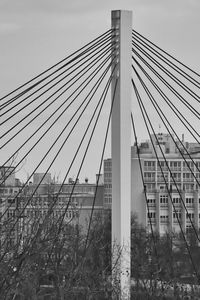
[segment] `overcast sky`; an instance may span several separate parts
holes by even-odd
[[[0,97],[8,91],[27,80],[66,56],[66,53],[70,53],[79,48],[84,44],[110,28],[110,10],[123,9],[133,10],[133,27],[138,31],[194,68],[199,69],[200,37],[199,38],[200,20],[200,0],[103,0],[99,1],[93,0],[76,0],[72,1],[60,0],[0,0]]]
[[[93,0],[76,0],[72,1],[66,0],[0,0],[0,97],[41,72],[110,28],[110,18],[111,10],[125,9],[133,11],[133,28],[182,61],[200,73],[200,38],[199,34],[200,24],[200,0],[103,0],[99,1]]]

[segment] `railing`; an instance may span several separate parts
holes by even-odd
[[[160,203],[160,208],[164,208],[168,207],[168,203]]]
[[[147,178],[149,177],[146,178],[145,176],[144,181],[145,182],[155,182],[155,178]]]
[[[194,203],[186,203],[186,207],[189,208],[194,208]]]
[[[157,182],[168,182],[168,178],[164,178],[166,179],[158,177],[157,180]]]
[[[156,219],[155,218],[151,218],[151,222],[148,217],[148,225],[152,223],[153,224],[155,225],[156,221]]]
[[[179,172],[180,171],[181,173],[181,167],[175,167],[171,166],[170,169],[172,171],[178,171]]]
[[[187,167],[183,167],[183,171],[191,172],[191,170],[194,171],[194,167],[189,167],[191,168]]]
[[[167,219],[160,219],[160,223],[163,224],[169,224],[169,220]]]
[[[156,170],[155,166],[144,166],[144,171],[155,171]]]
[[[158,165],[157,170],[158,172],[165,171],[169,171],[169,168],[165,166],[166,167],[161,167],[161,169]]]
[[[174,180],[176,182],[181,182],[181,178],[178,178],[170,177],[170,180],[173,184]]]
[[[177,218],[174,218],[173,221],[174,225],[176,223],[177,224],[182,221],[181,220],[179,217],[179,222]]]
[[[194,182],[194,177],[192,178],[183,178],[183,182]]]

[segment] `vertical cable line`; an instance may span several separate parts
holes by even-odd
[[[160,264],[158,258],[158,254],[156,244],[156,242],[153,229],[152,221],[150,217],[150,210],[147,197],[145,185],[144,176],[143,176],[141,160],[137,138],[136,131],[133,118],[133,114],[131,112],[131,119],[133,131],[136,145],[138,160],[139,161],[140,173],[142,180],[145,197],[145,200],[147,208],[147,214],[150,224],[151,233],[153,241],[154,249],[155,254],[158,266],[158,271],[160,268]]]
[[[18,217],[18,218],[24,213],[25,209],[30,202],[37,190],[45,176],[55,161],[61,151],[67,140],[73,131],[78,122],[83,114],[85,110],[89,104],[94,95],[94,94],[99,87],[101,83],[111,66],[112,62],[111,62],[109,66],[106,69],[98,80],[96,84],[96,86],[97,86],[95,91],[88,101],[86,105],[73,126],[68,135],[65,139],[60,148],[56,154],[50,165],[47,169],[37,186],[33,192],[30,199],[29,199],[21,212]],[[22,189],[24,188],[32,176],[43,161],[46,157],[55,144],[67,127],[70,122],[77,113],[79,111],[76,111],[70,120],[63,129],[54,142],[47,152],[38,165],[31,174],[23,186]],[[92,91],[92,89],[86,97],[85,100],[88,98]],[[19,191],[18,193],[15,197],[16,200],[17,198],[20,193]],[[16,221],[14,225],[15,227],[16,223]],[[11,228],[11,229],[12,230],[14,227]],[[83,104],[82,102],[81,107]],[[2,214],[1,219],[3,216]]]
[[[142,57],[133,49],[132,49],[133,51],[138,57],[148,68],[149,69],[155,74],[157,78],[159,78],[170,91],[177,97],[179,101],[183,104],[199,119],[200,119],[199,115],[200,115],[197,110],[192,107],[191,104],[188,103],[185,98],[181,95],[165,80],[153,67],[148,64],[146,60]],[[180,113],[180,114],[184,120],[185,123],[188,123],[188,124],[192,129],[195,133],[196,135],[200,137],[199,133],[196,131],[194,127],[190,124],[189,123],[186,118]],[[187,127],[188,130],[197,142],[199,143],[199,142],[195,136],[189,128]],[[132,57],[133,59],[135,58],[133,57]]]
[[[141,36],[139,37],[147,41],[152,45],[158,49],[171,58],[177,62],[188,70],[191,71],[191,72],[199,77],[200,77],[200,75],[192,69],[186,65],[181,62],[177,59],[162,49],[155,44],[153,43],[149,40],[134,30],[131,31],[133,32],[139,36]]]
[[[34,112],[41,106],[51,98],[59,91],[69,83],[75,78],[77,79],[73,82],[63,91],[54,99],[44,108],[26,124],[13,136],[3,144],[4,145],[0,147],[0,149],[4,147],[9,142],[18,134],[24,129],[34,120],[40,115],[48,108],[60,97],[76,83],[81,78],[108,54],[113,47],[112,45],[111,48],[106,50],[91,62],[85,67],[77,74],[73,77],[66,83],[60,88],[55,92],[52,94],[41,103],[32,111],[23,118],[17,123],[14,125],[6,132],[1,136],[1,138],[8,134],[8,133],[23,121]],[[58,107],[60,108],[63,104],[63,103]],[[75,77],[79,75],[81,75],[77,78]],[[56,111],[58,110],[57,108]]]
[[[134,59],[134,60],[144,74],[164,100],[169,106],[176,115],[186,128],[188,128],[187,127],[180,117],[180,112],[173,104],[169,99],[167,96],[159,87],[155,82],[148,74],[143,68],[138,61]],[[182,142],[173,128],[170,123],[167,119],[163,113],[162,114],[173,132],[177,138],[179,142],[193,163],[195,164],[195,162],[185,146]],[[176,145],[179,150],[180,153],[194,177],[198,185],[200,186],[200,184],[193,171],[187,162],[187,161],[185,158],[178,145]],[[169,132],[175,144],[176,144],[176,142],[173,136]],[[197,169],[200,173],[200,170],[198,166],[196,166]],[[161,110],[157,103],[157,107],[159,108],[160,112]],[[186,120],[188,124],[190,123]]]
[[[154,98],[147,87],[144,82],[139,75],[135,68],[133,67],[136,74],[142,86],[151,102],[156,111],[161,119],[167,130],[174,142],[176,142],[175,141],[170,132],[168,127],[165,122],[162,116],[162,114],[167,121],[167,119],[166,118],[159,107]],[[186,212],[187,216],[189,219],[195,234],[199,242],[200,242],[200,240],[196,229],[189,214],[186,206],[184,202],[180,191],[172,173],[170,168],[169,167],[165,156],[164,155],[163,151],[162,149],[162,154],[166,164],[171,177],[178,193],[180,197],[182,203]],[[182,157],[185,161],[186,162],[188,167],[190,166],[183,156]],[[193,177],[197,178],[196,177],[191,169],[190,167],[190,171],[192,172]],[[179,153],[181,154],[180,148],[177,146],[178,150],[179,148]],[[171,124],[170,127],[171,129]],[[198,180],[197,181],[198,183]]]
[[[187,250],[190,258],[191,263],[193,268],[198,282],[199,282],[199,275],[193,260],[185,235],[180,222],[176,208],[172,200],[172,197],[166,180],[163,172],[162,167],[159,160],[158,155],[156,151],[155,146],[152,140],[152,139],[147,122],[148,119],[148,121],[150,126],[156,139],[157,143],[159,146],[160,150],[162,153],[163,158],[165,158],[164,154],[158,140],[152,125],[145,108],[143,104],[140,96],[136,86],[132,78],[132,84],[138,101],[145,125],[147,129],[153,148],[156,156],[156,158],[164,180],[168,195],[169,195],[171,203],[173,207],[173,211],[174,211],[180,228],[182,236],[186,245]],[[145,111],[145,115],[144,114]]]
[[[40,141],[53,126],[65,112],[69,106],[73,103],[82,92],[89,84],[94,78],[111,57],[111,53],[100,65],[95,68],[95,69],[78,87],[66,100],[65,102],[70,99],[70,97],[74,95],[76,91],[78,91],[81,86],[84,85],[83,87],[70,103],[68,105],[60,114],[54,121],[50,126],[42,135],[38,140],[31,148],[22,159],[18,162],[16,166],[14,166],[9,174],[7,174],[7,178],[6,176],[1,183],[5,182],[9,175],[11,175],[14,171],[20,164],[24,159]],[[40,126],[17,150],[3,165],[4,167],[8,161],[35,135],[40,129],[52,116],[53,115],[50,115],[47,120],[44,121]],[[64,103],[59,106],[59,108],[53,113],[56,113]],[[89,78],[89,81],[87,83],[86,81],[88,80]]]
[[[102,52],[96,59],[100,56],[104,54],[110,47],[110,40],[105,47],[104,45],[101,46],[104,46],[103,49],[99,48],[94,51],[98,51],[91,54],[86,56],[90,58],[88,58],[82,63],[79,66],[74,69],[69,73],[60,79],[52,85],[47,89],[40,94],[31,101],[27,103],[21,108],[10,116],[7,119],[0,123],[0,125],[4,124],[6,122],[16,115],[20,112],[38,99],[65,79],[74,72],[76,71],[86,63],[89,61],[98,54]],[[40,87],[40,88],[29,95],[25,98],[20,101],[20,102],[16,104],[0,115],[0,117],[1,117],[11,110],[19,105],[39,91],[44,87],[45,87],[50,83],[62,75],[82,61],[85,57],[83,58],[75,64],[73,65],[65,71],[64,71],[60,74],[51,80],[47,82],[44,86]],[[67,83],[66,83],[58,89],[58,91],[64,87]],[[75,75],[69,82],[76,77],[79,73]],[[85,69],[83,69],[79,72],[81,72]],[[86,68],[88,66],[87,64]],[[44,104],[46,102],[45,100]],[[57,91],[54,93],[55,94]]]
[[[139,37],[133,34],[132,34],[134,41],[135,41],[141,45],[149,51],[154,54],[154,55],[165,63],[180,75],[182,76],[198,88],[200,88],[200,82],[199,82],[192,77],[183,70],[176,65],[165,56],[163,55],[152,47],[147,43],[144,41]]]
[[[110,85],[114,71],[115,67],[114,68],[110,76],[109,80],[108,80],[99,100],[98,104],[95,109],[86,129],[72,162],[73,163],[80,148],[90,127],[95,115],[97,112],[98,107],[101,103],[95,122],[85,151],[79,168],[77,173],[76,178],[78,178],[82,169],[87,153],[93,137],[101,112],[105,102],[106,98]],[[59,231],[55,232],[55,237],[54,242],[51,249],[53,250],[54,245],[56,242],[58,238],[61,231],[64,219],[65,216],[71,202],[72,195],[73,195],[76,184],[76,179],[73,185],[72,184],[72,189],[70,193],[69,199],[64,211],[64,212],[58,220],[59,225],[58,230]],[[69,169],[64,179],[63,182],[63,185],[65,181],[69,172]],[[58,194],[58,196],[62,188],[62,185],[59,190]]]
[[[180,87],[187,93],[192,97],[199,103],[200,103],[200,96],[198,95],[194,92],[187,86],[182,82],[174,75],[167,69],[163,66],[157,61],[147,52],[139,46],[134,42],[131,43],[141,52],[152,62],[161,70],[170,78]]]
[[[65,58],[59,61],[59,62],[52,66],[47,69],[41,73],[25,83],[21,85],[17,88],[6,95],[4,97],[0,98],[0,100],[2,100],[9,96],[15,92],[22,88],[33,81],[46,73],[56,67],[60,64],[64,62],[66,60],[70,58],[74,55],[78,53],[84,49],[86,48],[83,52],[79,54],[74,58],[72,59],[74,60],[82,55],[82,53],[86,53],[84,52],[89,50],[86,47],[87,47],[92,44],[99,40],[101,40],[101,38],[107,36],[105,35],[109,35],[114,31],[113,29],[109,29],[104,33],[99,36],[85,45],[80,48]],[[91,45],[89,48],[92,47]]]

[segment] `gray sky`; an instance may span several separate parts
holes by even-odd
[[[199,70],[198,62],[199,58],[200,41],[199,34],[200,20],[199,16],[200,12],[200,1],[196,0],[105,0],[98,1],[92,0],[87,0],[83,1],[79,0],[72,1],[58,0],[16,0],[0,0],[0,83],[0,96],[4,95],[8,91],[47,68],[73,51],[105,31],[110,27],[110,11],[117,9],[127,9],[133,11],[133,27],[138,31],[194,68]]]
[[[124,9],[133,10],[133,28],[188,65],[200,73],[200,64],[199,60],[200,46],[199,28],[200,28],[200,0],[103,0],[99,1],[91,0],[75,0],[73,1],[61,0],[0,0],[0,97],[41,72],[110,28],[110,16],[111,10]]]

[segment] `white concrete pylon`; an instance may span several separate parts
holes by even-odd
[[[117,77],[118,83],[116,91],[112,114],[111,141],[112,165],[112,229],[113,261],[113,271],[112,275],[113,279],[113,286],[116,279],[117,279],[118,287],[119,299],[127,300],[130,299],[130,249],[131,207],[131,56],[132,24],[132,11],[127,11],[120,10],[116,11],[112,11],[112,29],[116,29],[113,34],[114,40],[117,44],[117,50],[118,54],[117,67],[114,72],[114,76],[112,82],[112,100]]]

